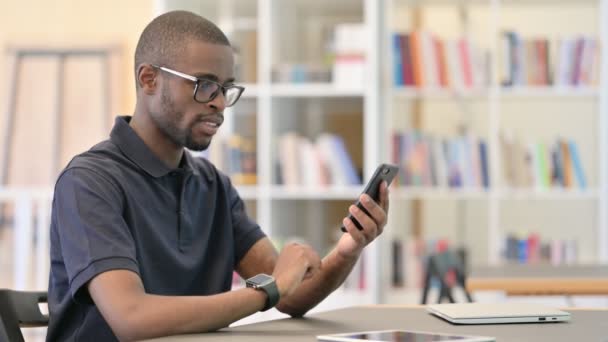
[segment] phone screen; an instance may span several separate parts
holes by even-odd
[[[369,195],[374,201],[379,202],[379,190],[380,184],[385,180],[389,186],[398,172],[399,168],[397,166],[389,164],[380,164],[376,169],[370,180],[368,182],[363,191],[365,193]],[[363,229],[359,222],[353,217],[349,213],[349,217],[353,222],[358,229],[361,230]],[[367,214],[369,214],[362,204],[357,199],[356,205]],[[348,231],[343,225],[340,229],[344,232]]]

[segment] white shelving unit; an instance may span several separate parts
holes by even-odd
[[[238,21],[247,30],[255,29],[257,33],[257,82],[247,84],[243,98],[249,101],[246,105],[256,117],[257,155],[257,186],[236,186],[256,220],[269,236],[275,240],[287,239],[293,236],[306,238],[323,255],[328,247],[325,236],[338,234],[341,217],[333,217],[326,207],[342,208],[342,218],[347,212],[347,208],[359,195],[364,186],[290,187],[278,185],[276,172],[278,136],[289,129],[303,130],[303,134],[314,138],[325,112],[343,108],[356,108],[360,114],[353,120],[362,120],[363,134],[360,150],[364,180],[369,177],[380,160],[379,153],[381,148],[379,110],[380,75],[376,72],[380,59],[379,26],[380,8],[375,0],[345,0],[330,2],[319,0],[306,1],[258,0],[229,0],[215,3],[193,0],[157,1],[157,14],[176,9],[184,9],[199,13],[217,24],[228,34],[239,29]],[[307,28],[342,22],[362,22],[367,27],[370,44],[366,52],[367,78],[365,85],[345,87],[329,82],[293,83],[277,82],[271,78],[273,66],[283,63],[304,63],[316,61],[315,53],[309,53],[299,40],[306,39],[318,44],[317,32],[306,36]],[[366,248],[365,267],[367,273],[365,290],[340,289],[318,308],[327,309],[357,303],[374,303],[380,301],[380,276],[376,273],[379,257],[375,244]],[[227,115],[223,130],[232,133],[237,125]],[[239,113],[239,103],[230,113]],[[314,46],[319,54],[323,46]]]
[[[495,264],[500,262],[505,225],[530,219],[532,226],[546,222],[547,227],[539,228],[542,234],[554,234],[558,237],[584,235],[578,247],[582,263],[608,263],[608,96],[606,90],[608,83],[608,61],[605,51],[601,52],[601,75],[598,87],[517,87],[507,88],[500,85],[497,74],[498,36],[505,29],[521,30],[524,37],[548,36],[554,39],[556,26],[559,34],[570,33],[587,33],[597,37],[600,45],[605,47],[608,40],[608,2],[604,0],[577,1],[557,0],[519,1],[515,0],[427,1],[388,0],[384,2],[383,50],[383,89],[389,90],[383,95],[386,117],[385,135],[389,137],[405,106],[414,101],[443,109],[448,101],[461,110],[461,120],[472,126],[474,133],[486,138],[489,146],[490,187],[486,189],[444,189],[411,187],[399,188],[392,191],[391,211],[409,210],[409,201],[416,199],[436,201],[441,199],[444,208],[462,212],[456,219],[469,225],[472,217],[474,228],[443,228],[469,234],[460,238],[466,241],[473,235],[482,235],[473,240],[483,246],[468,244],[471,249],[484,249],[486,253],[473,262]],[[409,21],[405,7],[420,6],[425,11],[438,10],[446,18],[446,11],[464,11],[476,27],[460,24],[461,30],[457,35],[465,32],[489,50],[492,59],[491,82],[487,89],[460,90],[401,87],[394,87],[391,34],[398,30],[410,30],[395,20],[399,12]],[[565,114],[556,112],[554,122],[549,122],[547,131],[561,130],[571,132],[572,124],[590,128],[585,139],[589,142],[584,165],[590,183],[586,189],[561,189],[511,188],[505,185],[502,176],[499,134],[517,112],[529,106],[530,132],[538,131],[538,120],[547,120],[554,113],[534,112],[543,108],[556,108],[553,103],[574,108],[581,103],[580,110],[572,110],[569,114],[581,119],[560,122]],[[556,18],[540,10],[543,6],[547,13],[558,10],[584,8],[573,12],[571,22],[554,23],[545,27],[545,21]],[[514,24],[515,11],[524,17],[529,10],[536,14],[538,25],[530,24],[522,28]],[[390,302],[399,301],[400,291],[387,286],[383,300]],[[538,206],[548,206],[546,218],[532,218],[531,211],[537,210]],[[423,28],[436,33],[444,23],[424,23]],[[588,19],[582,26],[582,32],[576,32],[576,23],[584,11]],[[390,246],[385,242],[382,259],[390,261]],[[423,115],[441,117],[444,113],[429,111]],[[405,219],[405,215],[398,215],[389,229],[396,228],[394,222]],[[442,33],[454,39],[454,32],[445,32],[445,26]],[[383,281],[390,285],[390,277],[384,277]],[[456,217],[447,213],[447,221]],[[443,202],[457,202],[451,207]],[[430,222],[444,222],[431,217]],[[390,146],[390,141],[385,139],[384,146]],[[556,231],[552,233],[552,224],[556,224]],[[426,19],[438,19],[431,14]],[[446,121],[452,120],[452,116],[446,115]],[[430,234],[436,237],[439,232],[435,231]],[[521,217],[511,218],[521,212]],[[431,215],[440,216],[435,210]],[[562,211],[568,212],[570,216],[565,216]],[[444,227],[454,226],[447,222]],[[541,136],[546,137],[546,133],[541,131]],[[391,155],[388,149],[385,158]]]

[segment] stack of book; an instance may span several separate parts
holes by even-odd
[[[279,183],[288,186],[309,186],[318,187],[332,185],[343,186],[361,184],[361,178],[346,148],[344,141],[340,136],[328,133],[323,133],[314,142],[293,132],[289,132],[279,137],[278,152],[280,170],[279,174],[280,178]]]
[[[508,234],[505,239],[504,244],[504,259],[508,262],[525,264],[546,263],[550,263],[554,265],[567,264],[575,264],[578,260],[578,249],[576,240],[558,239],[542,240],[539,234],[535,233],[531,233],[527,235]]]
[[[368,46],[367,39],[367,29],[364,23],[343,23],[335,26],[334,31],[333,44],[334,58],[332,74],[332,80],[333,84],[341,88],[361,88],[365,83],[366,51]]]
[[[548,144],[535,142],[525,145],[516,140],[506,133],[501,135],[501,153],[503,157],[503,170],[506,183],[511,187],[544,189],[555,188],[574,188],[585,189],[587,185],[587,180],[581,160],[577,143],[571,139],[559,138]]]
[[[597,39],[584,35],[564,38],[558,41],[551,42],[547,37],[524,39],[516,32],[508,31],[501,35],[501,53],[502,57],[500,67],[501,82],[505,86],[590,86],[597,85],[599,74],[599,45]]]
[[[418,30],[407,33],[394,33],[392,37],[392,43],[394,82],[395,86],[406,86],[413,87],[465,89],[488,87],[489,83],[489,53],[478,48],[465,37],[455,40],[442,40],[428,31]]]
[[[397,180],[399,185],[410,186],[426,186],[460,188],[464,187],[475,188],[488,188],[490,183],[488,168],[488,153],[487,144],[484,140],[467,135],[453,138],[441,138],[414,130],[403,132],[394,132],[392,139],[393,162],[400,166],[400,173]]]
[[[238,135],[234,135],[226,137],[220,135],[215,137],[213,142],[206,151],[200,154],[209,159],[217,168],[230,176],[232,181],[236,185],[253,185],[257,184],[256,150],[255,140]]]

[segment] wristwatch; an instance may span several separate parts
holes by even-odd
[[[274,307],[278,302],[280,298],[280,294],[276,285],[275,279],[271,276],[263,273],[261,273],[246,280],[246,287],[251,288],[258,290],[264,291],[267,295],[266,302],[264,308],[260,311],[265,311],[269,309]]]

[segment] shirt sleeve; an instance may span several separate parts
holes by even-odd
[[[235,253],[234,258],[236,266],[253,245],[259,240],[267,236],[261,229],[259,225],[250,218],[247,214],[244,202],[240,197],[236,189],[232,185],[229,181],[229,196],[231,207],[231,212],[235,247],[234,251]]]
[[[73,298],[78,301],[90,301],[86,285],[94,276],[110,270],[121,269],[130,270],[139,274],[133,237],[127,225],[122,216],[122,209],[124,205],[124,198],[117,185],[95,171],[82,168],[72,168],[64,172],[60,177],[56,185],[53,203],[53,225],[59,238],[61,253],[69,281],[70,292]]]

